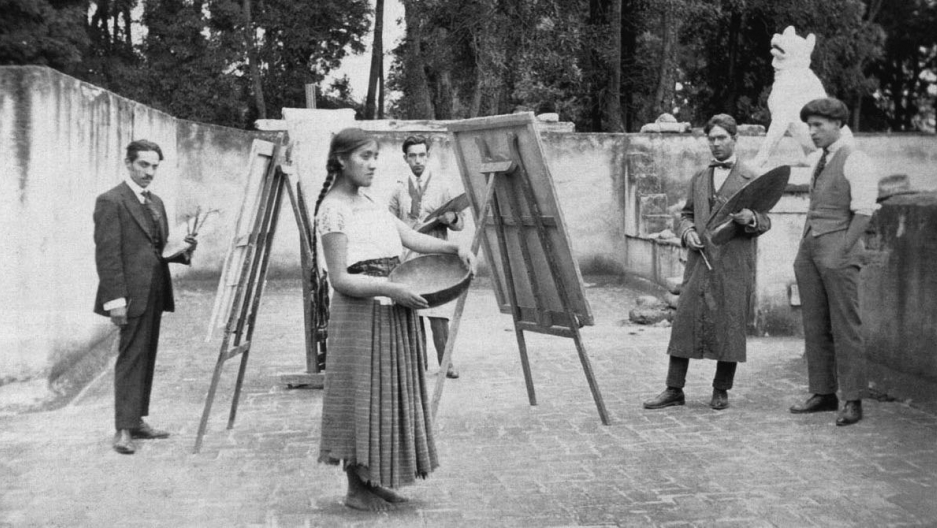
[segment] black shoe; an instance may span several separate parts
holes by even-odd
[[[139,426],[129,431],[133,439],[164,439],[170,436],[169,432],[152,428],[151,426],[141,419]]]
[[[450,364],[450,365],[446,373],[446,377],[450,379],[458,379],[460,375],[458,371]]]
[[[113,443],[113,448],[117,453],[131,455],[135,453],[135,446],[131,438],[130,430],[123,429],[116,432]]]
[[[835,421],[837,426],[844,426],[854,424],[862,419],[862,407],[861,400],[849,400],[845,402],[842,410],[837,417]]]
[[[646,409],[656,409],[685,404],[685,396],[682,389],[678,388],[671,388],[669,387],[655,398],[644,402],[643,406]]]
[[[834,411],[838,411],[838,399],[835,394],[813,394],[805,403],[794,405],[790,407],[790,412],[796,414],[813,413],[817,412]]]
[[[715,410],[721,410],[725,409],[729,407],[728,395],[726,390],[718,389],[714,388],[712,398],[710,404],[711,408]]]

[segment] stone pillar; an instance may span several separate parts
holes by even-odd
[[[930,412],[937,412],[937,318],[937,206],[937,193],[898,195],[884,201],[883,206],[873,217],[871,236],[867,237],[867,247],[870,251],[870,261],[861,274],[860,303],[870,384],[873,390],[911,403]]]

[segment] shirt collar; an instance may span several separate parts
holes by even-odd
[[[841,148],[845,146],[850,145],[853,141],[852,135],[847,133],[844,129],[839,139],[830,145],[827,149],[830,154],[834,153]]]
[[[422,191],[425,187],[430,178],[431,174],[429,167],[425,167],[421,175],[418,177],[411,172],[409,176],[413,183],[421,188]]]
[[[125,176],[124,181],[128,186],[131,189],[141,202],[143,202],[144,198],[142,193],[145,189],[132,180],[129,176]]]

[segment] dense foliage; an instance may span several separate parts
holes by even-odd
[[[856,129],[933,129],[937,12],[934,0],[893,0],[883,10],[883,0],[792,0],[788,2],[753,0],[402,0],[407,10],[407,40],[396,51],[389,86],[403,92],[394,109],[399,116],[418,118],[467,117],[510,112],[520,108],[557,110],[563,119],[574,121],[578,129],[599,131],[632,130],[666,112],[697,124],[716,112],[729,112],[744,122],[768,124],[766,102],[773,79],[769,42],[774,34],[793,24],[801,36],[812,32],[818,37],[812,65],[830,94],[844,99],[854,110],[851,122]]]
[[[555,111],[584,131],[633,131],[665,112],[697,125],[715,112],[729,112],[744,122],[768,124],[766,102],[773,79],[770,38],[792,24],[800,35],[817,34],[813,66],[829,93],[845,100],[853,110],[850,123],[858,130],[933,130],[937,75],[937,0],[791,0],[783,3],[770,0],[403,0],[406,37],[391,53],[391,73],[385,85],[397,97],[385,108],[382,52],[373,56],[367,101],[353,101],[347,78],[334,83],[319,98],[319,107],[355,107],[365,118],[379,117],[385,109],[391,117],[415,119],[448,119],[507,113],[520,109]],[[373,21],[371,3],[381,12],[383,0],[89,0],[0,0],[0,64],[43,64],[184,118],[246,128],[257,118],[277,118],[281,108],[305,106],[305,83],[320,84],[348,53],[361,53]],[[376,34],[373,46],[380,51],[382,43]]]
[[[258,118],[277,118],[282,107],[305,107],[305,83],[320,84],[348,53],[361,53],[370,27],[369,0],[318,0],[314,2],[295,2],[291,0],[0,0],[0,64],[44,64],[182,118],[246,128]],[[357,106],[351,98],[347,80],[339,80],[321,96],[320,106]]]

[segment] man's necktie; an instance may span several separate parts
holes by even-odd
[[[710,164],[709,167],[716,168],[731,169],[733,165],[731,162],[713,160]]]
[[[150,191],[145,190],[141,193],[144,198],[144,204],[149,211],[154,221],[158,227],[160,223],[161,215],[159,210],[155,203],[152,200]]]
[[[411,200],[411,206],[409,215],[413,219],[419,219],[422,206],[422,191],[419,187],[419,182],[415,186],[413,179],[409,179],[409,193]]]
[[[824,148],[821,156],[815,169],[811,183],[811,191],[815,186],[818,178],[824,169],[826,165],[828,153],[828,148]]]

